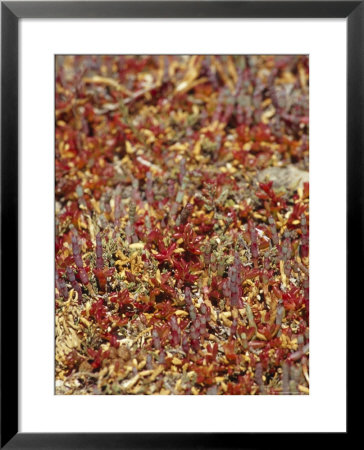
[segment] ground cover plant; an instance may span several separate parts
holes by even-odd
[[[56,58],[55,127],[55,247],[55,316],[56,346],[55,381],[57,394],[215,394],[220,395],[309,394],[309,260],[308,107],[309,79],[308,56],[198,56],[110,56],[60,56]]]

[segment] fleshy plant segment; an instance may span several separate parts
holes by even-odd
[[[308,58],[304,56],[196,56],[58,56],[56,67],[56,272],[55,276],[56,328],[56,393],[77,394],[272,395],[309,393],[309,295]]]

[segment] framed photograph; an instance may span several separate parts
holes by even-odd
[[[2,2],[1,17],[1,444],[3,448],[113,448],[176,447],[223,448],[259,445],[277,433],[288,446],[293,433],[338,433],[347,437],[347,305],[363,265],[354,255],[362,248],[362,104],[363,2],[262,2],[119,1],[113,2]]]

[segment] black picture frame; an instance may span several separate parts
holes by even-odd
[[[297,436],[247,433],[153,433],[77,433],[59,434],[18,432],[18,365],[18,325],[7,319],[18,316],[18,195],[18,57],[19,50],[18,35],[18,23],[21,18],[255,18],[347,18],[347,210],[347,302],[356,295],[357,285],[363,274],[363,199],[364,89],[364,1],[204,1],[188,2],[176,1],[72,2],[43,2],[1,2],[1,260],[1,421],[1,448],[12,449],[50,448],[54,449],[149,448],[258,448],[265,442],[277,443],[282,448],[297,442]],[[299,438],[299,446],[310,437],[308,433]],[[348,436],[349,424],[347,419],[347,433],[339,433],[336,439]]]

